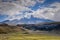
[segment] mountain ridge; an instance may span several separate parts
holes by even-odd
[[[40,18],[36,18],[32,16],[28,19],[29,18],[24,18],[17,20],[18,19],[13,20],[9,21],[11,20],[6,20],[2,22],[5,23],[12,23],[15,24],[13,23],[20,24],[33,24],[37,23],[35,24],[39,23],[50,22],[55,22],[52,20]]]

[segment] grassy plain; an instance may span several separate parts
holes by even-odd
[[[45,34],[47,35],[43,34],[25,34],[15,33],[11,33],[9,34],[0,34],[0,40],[60,40],[60,36],[49,35]]]

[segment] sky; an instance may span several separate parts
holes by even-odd
[[[31,17],[32,16],[35,18],[41,19],[45,20],[43,19],[47,19],[55,21],[60,21],[60,0],[0,0],[0,22],[7,20],[13,21],[11,20],[17,20],[15,19],[20,20],[26,18],[32,20]],[[38,22],[38,20],[35,21]]]

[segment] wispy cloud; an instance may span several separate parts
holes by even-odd
[[[36,2],[40,1],[40,3],[43,3],[41,2],[45,0],[1,0],[0,1],[0,14],[7,15],[8,15],[8,18],[6,19],[12,19],[10,18],[15,19],[16,19],[16,17],[20,19],[21,18],[25,15],[20,16],[16,16],[15,18],[15,15],[17,15],[21,14],[21,11],[33,11],[29,8],[27,7],[32,6],[33,6],[37,3]],[[22,12],[22,14],[23,14],[23,13]],[[27,16],[25,16],[25,17],[26,17]]]
[[[33,17],[40,18],[48,19],[58,21],[60,21],[60,3],[59,2],[55,2],[46,7],[47,6],[42,5],[44,6],[42,8],[40,4],[40,8],[39,8],[35,11],[28,7],[34,7],[37,3],[37,2],[42,4],[46,1],[44,0],[0,0],[0,14],[4,15],[8,15],[8,17],[4,19],[8,20],[12,20],[17,19],[19,20],[23,18],[28,18],[28,20],[31,16],[32,14]],[[30,11],[32,12],[27,12],[29,11]],[[25,10],[26,12],[24,12]],[[46,4],[45,3],[45,5],[46,5]]]
[[[60,21],[60,3],[56,2],[47,7],[42,7],[44,8],[38,9],[38,10],[33,12],[33,16],[39,18],[50,19],[51,20]]]

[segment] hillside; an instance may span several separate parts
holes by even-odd
[[[0,24],[0,34],[4,34],[11,33],[19,32],[23,33],[27,32],[26,33],[28,32],[20,26],[10,25],[3,23],[4,24]]]
[[[29,24],[19,25],[17,26],[21,26],[25,29],[31,30],[33,32],[37,32],[37,30],[40,34],[42,30],[43,33],[46,32],[44,33],[48,32],[49,33],[60,34],[59,30],[60,32],[60,22],[48,22],[50,23],[45,23],[33,24]]]
[[[21,24],[13,25],[9,25],[5,23],[0,24],[0,35],[2,33],[6,33],[4,34],[9,33],[17,32],[24,33],[42,33],[40,32],[45,33],[53,33],[60,34],[59,30],[60,32],[60,22],[50,22],[52,23],[48,23],[36,24]]]

